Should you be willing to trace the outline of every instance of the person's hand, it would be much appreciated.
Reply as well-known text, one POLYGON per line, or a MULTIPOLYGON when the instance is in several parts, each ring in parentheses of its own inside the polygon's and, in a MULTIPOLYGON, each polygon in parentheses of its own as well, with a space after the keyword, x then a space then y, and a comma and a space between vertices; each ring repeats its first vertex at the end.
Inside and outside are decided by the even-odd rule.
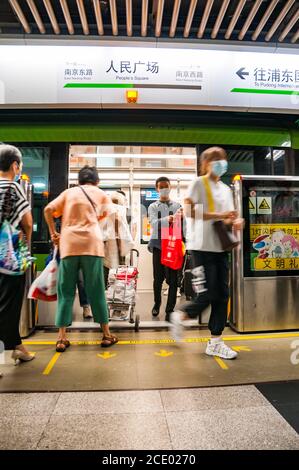
POLYGON ((168 221, 169 223, 173 223, 174 219, 174 217, 175 216, 172 215, 168 216, 168 221))
POLYGON ((233 225, 233 230, 238 231, 243 230, 245 223, 244 219, 242 218, 238 218, 234 220, 233 225))
POLYGON ((59 245, 60 238, 60 234, 57 232, 53 232, 55 233, 51 234, 51 240, 54 245, 57 246, 59 245))
POLYGON ((184 213, 183 208, 180 208, 180 210, 179 208, 175 214, 175 218, 182 218, 184 217, 184 213))
POLYGON ((236 220, 237 215, 237 211, 228 211, 224 212, 220 214, 222 219, 226 220, 230 220, 232 222, 236 220))

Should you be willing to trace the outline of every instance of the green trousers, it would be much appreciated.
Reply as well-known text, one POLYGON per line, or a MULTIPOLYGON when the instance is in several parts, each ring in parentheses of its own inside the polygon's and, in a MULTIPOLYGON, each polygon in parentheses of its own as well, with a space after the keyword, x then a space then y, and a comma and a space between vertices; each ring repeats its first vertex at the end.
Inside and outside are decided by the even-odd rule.
POLYGON ((70 256, 62 259, 59 266, 58 279, 58 304, 55 323, 57 327, 66 327, 72 325, 73 307, 79 271, 81 269, 83 273, 84 285, 92 311, 95 323, 108 323, 108 310, 105 296, 105 292, 103 268, 103 258, 94 256, 83 256, 70 256))

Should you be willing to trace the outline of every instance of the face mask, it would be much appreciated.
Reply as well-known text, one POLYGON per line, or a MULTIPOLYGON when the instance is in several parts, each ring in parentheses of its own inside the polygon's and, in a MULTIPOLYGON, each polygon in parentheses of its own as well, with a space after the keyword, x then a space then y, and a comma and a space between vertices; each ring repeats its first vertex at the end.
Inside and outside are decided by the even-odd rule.
POLYGON ((228 162, 225 160, 219 160, 212 162, 212 173, 216 176, 220 177, 226 173, 227 171, 228 166, 228 162))
POLYGON ((164 189, 160 189, 159 192, 160 196, 164 198, 168 197, 170 193, 170 189, 168 188, 162 188, 164 189))
POLYGON ((16 176, 15 174, 14 180, 15 182, 19 182, 19 181, 21 178, 21 170, 19 165, 18 168, 20 171, 16 176))

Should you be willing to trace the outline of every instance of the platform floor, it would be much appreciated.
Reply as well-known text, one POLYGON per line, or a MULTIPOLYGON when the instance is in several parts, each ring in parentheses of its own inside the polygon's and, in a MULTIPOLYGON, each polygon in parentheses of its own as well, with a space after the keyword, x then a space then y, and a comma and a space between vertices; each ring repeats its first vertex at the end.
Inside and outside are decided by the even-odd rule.
POLYGON ((131 331, 119 332, 120 343, 106 350, 100 347, 100 332, 70 332, 71 347, 64 353, 55 353, 56 332, 40 331, 24 342, 37 357, 31 362, 14 366, 7 351, 4 365, 0 365, 0 369, 5 375, 0 381, 0 392, 43 392, 125 390, 138 390, 203 387, 246 384, 252 384, 299 379, 299 365, 296 360, 299 356, 299 332, 284 333, 241 335, 234 333, 229 329, 225 330, 225 340, 240 353, 236 360, 229 361, 208 357, 204 353, 208 337, 208 330, 186 330, 183 342, 174 343, 168 331, 142 331, 138 333, 131 331))
POLYGON ((267 385, 260 391, 255 385, 212 388, 143 391, 111 392, 43 393, 17 394, 2 394, 0 402, 0 449, 77 450, 159 450, 239 449, 292 450, 299 450, 299 382, 291 382, 267 385))

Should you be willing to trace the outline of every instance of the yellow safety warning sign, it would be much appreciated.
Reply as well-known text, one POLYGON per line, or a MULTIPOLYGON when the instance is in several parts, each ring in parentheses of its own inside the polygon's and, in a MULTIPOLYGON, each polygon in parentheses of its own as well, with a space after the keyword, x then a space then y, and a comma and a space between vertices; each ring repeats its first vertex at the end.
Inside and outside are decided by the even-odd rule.
POLYGON ((263 214, 267 215, 268 214, 272 214, 272 198, 270 197, 258 197, 257 200, 257 213, 262 215, 263 214))
POLYGON ((266 199, 264 198, 260 204, 259 207, 259 209, 270 209, 270 207, 266 199))
POLYGON ((249 197, 249 213, 252 214, 256 214, 256 197, 249 197))

